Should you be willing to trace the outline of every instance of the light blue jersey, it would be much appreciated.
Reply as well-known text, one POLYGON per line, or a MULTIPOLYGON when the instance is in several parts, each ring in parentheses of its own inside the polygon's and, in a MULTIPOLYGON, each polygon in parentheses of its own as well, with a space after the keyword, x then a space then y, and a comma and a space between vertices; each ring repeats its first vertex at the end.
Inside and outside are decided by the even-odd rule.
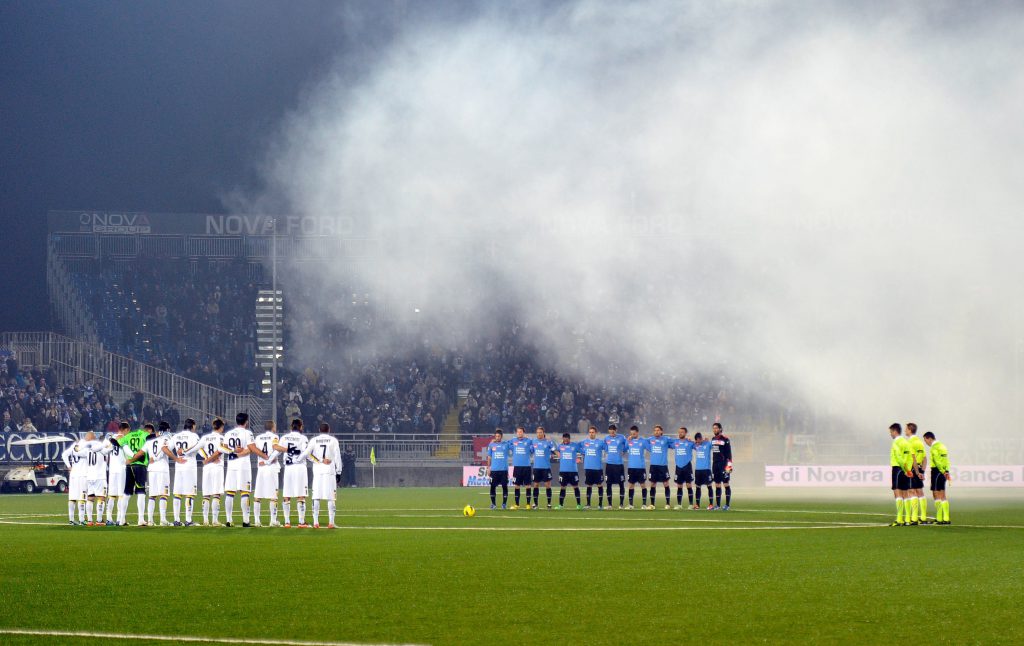
POLYGON ((589 439, 589 438, 579 443, 579 445, 584 457, 584 469, 598 470, 602 470, 602 454, 607 453, 607 448, 603 439, 589 439))
POLYGON ((649 450, 649 445, 647 440, 643 438, 627 439, 628 455, 628 469, 646 469, 645 455, 645 451, 649 450))
POLYGON ((512 451, 512 463, 513 467, 527 467, 531 466, 531 457, 533 450, 533 440, 524 437, 523 439, 515 438, 509 441, 512 451))
POLYGON ((492 441, 487 448, 487 454, 490 459, 490 467, 491 471, 508 471, 509 465, 509 459, 511 454, 509 442, 505 441, 497 442, 492 441))
POLYGON ((712 444, 708 441, 703 441, 699 444, 694 443, 693 451, 695 458, 695 470, 710 470, 712 457, 712 444))
POLYGON ((559 456, 559 470, 562 472, 573 471, 577 471, 577 466, 576 462, 577 456, 583 455, 579 443, 557 444, 557 449, 559 456))
POLYGON ((624 456, 627 450, 627 443, 625 437, 618 435, 613 436, 609 435, 604 438, 607 451, 606 463, 610 465, 622 465, 624 456))
POLYGON ((538 440, 536 439, 532 441, 533 457, 533 468, 538 469, 551 469, 551 455, 555 448, 555 444, 550 439, 538 440))
POLYGON ((668 462, 668 456, 670 444, 670 440, 662 435, 661 437, 653 436, 647 439, 648 445, 648 449, 650 453, 650 462, 651 466, 667 466, 668 462))
POLYGON ((692 460, 694 446, 695 443, 688 438, 685 439, 669 439, 669 447, 675 450, 675 463, 676 467, 684 467, 690 464, 692 460))

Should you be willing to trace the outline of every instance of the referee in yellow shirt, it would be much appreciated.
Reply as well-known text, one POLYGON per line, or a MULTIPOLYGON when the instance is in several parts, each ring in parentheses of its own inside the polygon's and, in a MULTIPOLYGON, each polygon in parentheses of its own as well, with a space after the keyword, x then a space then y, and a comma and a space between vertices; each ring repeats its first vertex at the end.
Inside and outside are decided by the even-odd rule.
POLYGON ((936 440, 934 433, 929 431, 923 435, 924 441, 930 448, 931 468, 930 472, 931 482, 931 489, 936 510, 936 524, 943 525, 950 525, 949 504, 945 489, 948 481, 951 481, 950 466, 947 449, 943 443, 936 440))
POLYGON ((889 428, 893 442, 891 447, 890 458, 892 470, 892 489, 896 503, 897 513, 896 520, 889 526, 900 526, 909 525, 910 514, 909 509, 905 509, 905 504, 910 488, 910 479, 913 462, 909 445, 902 435, 902 426, 898 423, 893 423, 889 428))

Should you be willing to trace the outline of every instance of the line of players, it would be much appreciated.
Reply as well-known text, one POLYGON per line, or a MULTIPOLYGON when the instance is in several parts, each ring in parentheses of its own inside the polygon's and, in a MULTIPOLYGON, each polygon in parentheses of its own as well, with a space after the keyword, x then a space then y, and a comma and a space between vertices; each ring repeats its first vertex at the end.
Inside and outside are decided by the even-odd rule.
POLYGON ((563 509, 568 487, 573 487, 577 509, 591 509, 593 487, 598 488, 598 510, 612 509, 614 484, 619 486, 619 509, 634 509, 636 484, 640 486, 643 510, 656 509, 657 485, 663 485, 666 509, 672 508, 668 466, 670 450, 674 452, 676 492, 676 508, 681 510, 684 484, 688 495, 688 508, 701 509, 701 486, 707 486, 709 509, 729 510, 731 502, 732 453, 730 439, 724 435, 720 422, 712 425, 712 437, 707 441, 700 432, 690 441, 686 427, 679 427, 677 438, 668 438, 660 425, 653 426, 653 436, 640 438, 638 426, 630 426, 628 438, 619 435, 617 425, 610 425, 606 436, 598 439, 596 426, 589 426, 588 438, 574 443, 568 433, 563 434, 561 445, 548 440, 543 427, 537 427, 535 438, 526 437, 525 427, 516 427, 514 439, 505 441, 503 429, 497 429, 487 448, 487 466, 489 470, 491 509, 497 509, 496 488, 502 487, 501 509, 507 509, 509 468, 511 464, 515 501, 511 509, 520 509, 522 487, 526 487, 525 509, 537 509, 540 505, 540 485, 544 484, 548 509, 552 508, 552 461, 557 459, 559 467, 559 499, 555 509, 563 509), (583 464, 586 492, 586 505, 581 498, 578 467, 583 464), (629 504, 625 504, 627 480, 629 504), (648 455, 650 461, 649 476, 646 461, 648 455))
POLYGON ((933 432, 925 432, 922 438, 917 435, 917 423, 907 422, 905 432, 899 423, 892 423, 889 428, 892 441, 890 455, 892 474, 891 485, 897 508, 897 516, 890 526, 904 526, 938 524, 951 525, 946 490, 947 483, 952 481, 948 452, 944 444, 937 440, 933 432), (927 503, 924 493, 924 475, 929 463, 930 452, 930 485, 935 507, 935 521, 928 520, 927 503), (931 450, 926 453, 925 446, 931 450))
POLYGON ((253 436, 246 412, 236 415, 236 426, 228 431, 220 417, 212 422, 212 432, 199 437, 192 419, 185 420, 181 431, 173 434, 167 421, 132 431, 127 423, 121 423, 118 431, 100 440, 92 431, 66 449, 61 456, 70 472, 68 516, 70 525, 126 526, 130 496, 136 495, 138 526, 157 525, 155 512, 159 511, 159 525, 193 526, 194 501, 197 496, 198 463, 202 462, 202 525, 219 526, 220 509, 223 498, 227 528, 233 525, 234 502, 240 500, 242 527, 250 527, 250 498, 254 495, 253 515, 256 527, 261 526, 261 503, 269 504, 269 526, 280 526, 277 503, 283 461, 283 527, 290 527, 292 502, 296 503, 297 527, 306 527, 306 500, 309 493, 308 459, 312 464, 312 527, 319 528, 321 501, 327 502, 328 528, 335 528, 337 482, 342 468, 340 449, 327 424, 319 424, 319 435, 306 437, 301 419, 292 420, 290 432, 278 437, 273 421, 266 422, 262 433, 253 436), (258 456, 255 487, 253 492, 251 455, 258 456), (167 521, 167 498, 173 497, 173 524, 167 521), (173 486, 169 464, 174 463, 173 486))

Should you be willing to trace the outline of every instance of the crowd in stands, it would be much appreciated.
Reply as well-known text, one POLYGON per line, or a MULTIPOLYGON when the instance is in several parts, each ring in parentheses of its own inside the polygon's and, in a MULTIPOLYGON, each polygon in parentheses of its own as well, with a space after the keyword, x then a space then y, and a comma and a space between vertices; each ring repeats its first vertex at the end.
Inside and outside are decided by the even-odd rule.
POLYGON ((95 383, 87 382, 61 383, 52 373, 36 370, 24 371, 19 368, 15 359, 8 355, 0 365, 0 431, 30 433, 37 432, 114 431, 122 420, 137 428, 146 421, 167 420, 175 429, 180 422, 180 413, 174 407, 163 402, 146 400, 141 393, 135 393, 126 401, 118 402, 95 383))
POLYGON ((75 282, 82 289, 98 323, 101 339, 109 350, 234 393, 257 394, 264 374, 255 363, 256 341, 255 302, 259 286, 249 279, 249 264, 244 262, 222 263, 212 267, 203 262, 177 259, 157 259, 150 262, 113 263, 99 262, 96 267, 74 273, 75 282))
POLYGON ((282 371, 284 378, 279 380, 279 402, 277 416, 280 427, 293 418, 302 418, 308 427, 323 422, 330 424, 334 432, 343 435, 369 433, 414 433, 432 435, 438 433, 457 396, 456 370, 448 353, 426 354, 414 359, 386 359, 351 362, 347 377, 329 380, 310 369, 297 373, 282 371))

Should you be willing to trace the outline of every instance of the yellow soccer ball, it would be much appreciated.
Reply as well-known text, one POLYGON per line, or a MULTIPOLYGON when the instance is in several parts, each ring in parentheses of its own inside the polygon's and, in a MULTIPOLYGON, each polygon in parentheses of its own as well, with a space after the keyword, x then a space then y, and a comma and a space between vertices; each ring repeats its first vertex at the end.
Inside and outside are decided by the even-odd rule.
POLYGON ((471 517, 475 516, 476 512, 475 508, 470 505, 466 505, 463 509, 463 514, 467 517, 471 517))

